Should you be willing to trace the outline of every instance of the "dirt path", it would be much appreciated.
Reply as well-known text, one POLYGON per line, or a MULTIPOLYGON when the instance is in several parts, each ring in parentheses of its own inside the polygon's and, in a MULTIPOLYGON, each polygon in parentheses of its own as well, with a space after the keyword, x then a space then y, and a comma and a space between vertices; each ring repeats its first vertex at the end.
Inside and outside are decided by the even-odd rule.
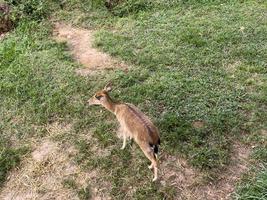
POLYGON ((100 51, 93 47, 93 31, 84 29, 76 28, 66 24, 62 23, 56 23, 53 35, 56 40, 60 42, 66 42, 70 49, 72 54, 77 61, 85 67, 76 71, 78 75, 86 76, 93 73, 97 70, 110 69, 119 68, 123 69, 127 69, 127 66, 123 62, 113 58, 106 54, 100 51))

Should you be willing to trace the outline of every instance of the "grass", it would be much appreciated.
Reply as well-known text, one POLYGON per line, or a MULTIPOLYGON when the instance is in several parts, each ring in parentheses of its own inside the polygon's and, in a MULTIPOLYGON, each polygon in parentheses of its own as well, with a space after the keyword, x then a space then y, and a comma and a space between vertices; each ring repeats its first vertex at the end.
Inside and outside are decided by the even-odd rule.
POLYGON ((258 199, 262 200, 267 198, 267 173, 266 168, 262 168, 252 180, 251 177, 248 177, 243 181, 244 183, 238 187, 238 191, 237 192, 234 196, 234 199, 243 200, 251 200, 258 199))
POLYGON ((5 181, 9 171, 15 167, 19 165, 22 156, 25 155, 28 150, 24 147, 25 148, 15 148, 9 147, 7 141, 6 143, 5 139, 1 138, 0 143, 0 186, 2 186, 4 182, 5 181))
MULTIPOLYGON (((225 3, 215 2, 198 3, 194 1, 172 5, 161 1, 147 3, 139 0, 135 5, 127 2, 114 8, 111 13, 101 13, 107 17, 98 16, 96 25, 91 23, 93 15, 80 14, 79 20, 72 22, 89 28, 96 27, 103 29, 97 32, 95 45, 113 56, 121 58, 136 67, 126 75, 119 72, 112 77, 118 90, 113 93, 114 97, 129 102, 136 104, 152 116, 161 130, 161 135, 165 151, 172 153, 181 153, 186 156, 193 166, 209 172, 219 170, 228 164, 233 142, 237 140, 251 143, 256 142, 251 135, 257 135, 260 130, 266 129, 266 51, 266 36, 266 17, 264 13, 267 6, 263 3, 254 1, 225 3), (205 126, 199 129, 192 126, 193 122, 199 120, 203 121, 205 126)), ((99 142, 105 144, 105 138, 99 142)), ((75 15, 83 9, 79 9, 75 15)), ((261 158, 258 162, 264 162, 261 158)), ((113 178, 117 174, 112 174, 113 178)), ((118 180, 113 180, 115 184, 118 180)))
MULTIPOLYGON (((110 13, 100 4, 91 5, 87 0, 80 5, 74 0, 63 5, 63 10, 54 14, 54 17, 67 20, 84 27, 97 28, 95 46, 135 66, 126 74, 119 70, 105 74, 83 78, 75 75, 74 71, 79 65, 73 61, 67 51, 65 44, 57 44, 51 38, 51 26, 46 20, 24 19, 18 23, 17 28, 4 40, 0 44, 0 120, 0 130, 5 136, 1 143, 5 152, 12 155, 7 159, 0 160, 0 166, 4 168, 3 182, 7 172, 19 162, 20 153, 7 145, 14 138, 21 143, 18 148, 27 144, 27 140, 32 137, 41 137, 47 134, 46 125, 55 121, 70 123, 74 126, 73 135, 67 135, 57 138, 76 145, 79 153, 76 161, 86 169, 100 168, 103 172, 105 180, 113 186, 109 194, 115 199, 131 198, 140 199, 148 198, 153 199, 174 198, 176 193, 170 185, 163 186, 149 182, 151 174, 147 173, 147 164, 141 151, 134 144, 135 154, 131 153, 131 148, 124 151, 117 150, 121 145, 115 136, 116 124, 114 117, 107 112, 99 113, 99 108, 87 108, 85 103, 87 98, 111 79, 116 87, 112 95, 116 99, 135 104, 152 117, 161 131, 162 149, 169 154, 181 154, 195 167, 208 173, 221 171, 229 163, 233 140, 257 145, 254 158, 260 163, 265 163, 266 154, 264 150, 265 138, 259 133, 267 128, 266 115, 267 96, 266 61, 266 4, 260 1, 234 1, 226 3, 206 1, 200 3, 196 1, 181 1, 173 4, 169 1, 138 1, 134 4, 126 3, 115 6, 110 13), (85 134, 91 130, 101 149, 112 147, 108 155, 96 156, 91 148, 94 143, 80 138, 81 134, 85 134), (136 182, 142 185, 131 194, 126 194, 136 182), (204 121, 204 126, 200 128, 193 127, 193 121, 204 121), (110 121, 103 125, 102 121, 110 121)), ((245 181, 238 191, 238 196, 254 195, 253 190, 258 191, 258 196, 263 195, 265 190, 258 190, 258 181, 245 181)), ((262 171, 254 180, 265 180, 266 171, 262 171)), ((86 198, 90 193, 89 189, 80 192, 80 196, 86 198)), ((71 181, 67 181, 66 186, 72 186, 71 181)))
MULTIPOLYGON (((254 131, 254 124, 247 126, 251 119, 245 114, 250 106, 254 109, 257 104, 252 94, 247 91, 249 87, 256 87, 258 81, 264 80, 264 75, 266 71, 264 57, 266 45, 264 37, 266 22, 263 14, 264 6, 254 2, 242 3, 194 6, 193 10, 182 7, 170 9, 160 9, 156 11, 139 12, 117 19, 112 28, 112 32, 105 28, 96 34, 96 46, 113 55, 141 67, 131 71, 127 76, 118 74, 115 78, 119 89, 126 90, 126 94, 134 94, 129 97, 120 95, 123 100, 135 103, 147 110, 152 116, 157 117, 163 140, 170 151, 182 152, 188 156, 193 165, 201 168, 210 169, 222 166, 228 162, 231 149, 231 140, 242 135, 241 133, 254 131), (195 129, 191 123, 197 120, 205 121, 205 127, 200 130, 195 129), (227 70, 238 61, 234 74, 227 70), (246 80, 257 73, 257 79, 246 80), (239 29, 246 26, 244 33, 239 29), (251 69, 250 73, 242 68, 251 69)), ((263 114, 262 109, 255 109, 259 115, 263 114)), ((263 87, 259 95, 265 96, 263 87)))
MULTIPOLYGON (((85 104, 90 92, 90 95, 98 88, 103 85, 106 79, 95 85, 96 76, 85 79, 75 75, 74 70, 77 66, 66 52, 66 46, 63 44, 58 44, 49 38, 51 31, 49 24, 45 22, 37 23, 30 21, 24 21, 19 24, 15 31, 10 34, 0 45, 1 67, 1 79, 0 83, 1 93, 1 130, 7 138, 1 140, 5 148, 1 158, 1 166, 4 170, 0 181, 4 181, 8 171, 18 165, 21 155, 20 147, 26 146, 30 142, 31 138, 40 138, 45 137, 48 133, 46 128, 48 124, 55 122, 64 123, 71 123, 74 128, 74 132, 75 136, 70 135, 56 136, 63 142, 68 142, 77 143, 77 147, 80 151, 79 156, 81 159, 80 164, 86 163, 85 168, 100 167, 107 170, 118 161, 126 163, 129 153, 126 155, 119 151, 112 151, 112 157, 103 158, 103 159, 87 154, 91 156, 83 156, 82 148, 90 152, 90 144, 83 145, 79 143, 80 139, 77 135, 90 130, 97 122, 100 119, 104 120, 108 113, 101 114, 97 112, 97 108, 88 109, 85 104), (10 143, 15 146, 16 151, 8 144, 10 143), (117 158, 115 162, 113 155, 117 158), (6 155, 10 155, 7 160, 6 155), (112 162, 108 163, 111 158, 112 162)), ((100 147, 103 148, 108 145, 113 144, 118 141, 114 137, 110 139, 110 134, 102 135, 103 131, 114 129, 114 125, 101 127, 100 124, 94 130, 94 135, 100 143, 100 147)), ((80 199, 86 199, 90 194, 90 189, 77 189, 80 199)), ((118 175, 116 185, 119 186, 124 182, 118 175)), ((116 173, 123 171, 119 165, 116 173)), ((120 189, 115 186, 113 194, 120 189)), ((138 161, 144 161, 141 156, 138 161)), ((139 179, 145 178, 140 175, 139 179)), ((136 171, 132 171, 131 174, 136 173, 136 171)), ((146 174, 146 170, 141 173, 146 174)))
MULTIPOLYGON (((0 121, 1 133, 1 167, 3 166, 3 174, 17 164, 22 153, 20 148, 27 146, 27 142, 30 137, 41 137, 46 134, 45 125, 64 116, 68 116, 69 112, 77 113, 73 111, 82 109, 77 105, 69 109, 67 108, 71 100, 81 101, 78 96, 74 97, 64 95, 75 90, 79 87, 79 82, 73 74, 72 76, 72 70, 75 66, 69 56, 64 51, 66 46, 57 44, 49 38, 51 31, 49 24, 45 23, 39 24, 33 21, 24 21, 5 39, 0 43, 0 83, 1 101, 0 105, 1 109, 0 121), (67 84, 74 84, 75 88, 70 89, 67 84), (34 30, 39 29, 39 31, 34 30)), ((82 89, 86 90, 85 83, 82 89)))
POLYGON ((69 179, 65 179, 63 182, 64 187, 71 189, 72 189, 77 192, 79 199, 84 200, 91 199, 92 195, 91 197, 91 191, 89 186, 88 186, 84 188, 79 189, 79 185, 78 187, 74 179, 72 178, 67 178, 69 179))

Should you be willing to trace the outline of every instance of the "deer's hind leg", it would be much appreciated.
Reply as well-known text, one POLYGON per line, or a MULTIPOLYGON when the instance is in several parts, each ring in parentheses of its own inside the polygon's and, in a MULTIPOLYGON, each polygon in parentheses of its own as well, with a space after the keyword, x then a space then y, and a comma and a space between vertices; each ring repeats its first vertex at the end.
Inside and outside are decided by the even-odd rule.
POLYGON ((142 143, 138 145, 140 146, 140 147, 144 153, 147 158, 151 161, 151 165, 149 167, 151 170, 153 167, 154 171, 154 177, 152 181, 153 181, 153 182, 157 180, 158 176, 158 162, 154 154, 153 149, 148 145, 150 144, 142 143))

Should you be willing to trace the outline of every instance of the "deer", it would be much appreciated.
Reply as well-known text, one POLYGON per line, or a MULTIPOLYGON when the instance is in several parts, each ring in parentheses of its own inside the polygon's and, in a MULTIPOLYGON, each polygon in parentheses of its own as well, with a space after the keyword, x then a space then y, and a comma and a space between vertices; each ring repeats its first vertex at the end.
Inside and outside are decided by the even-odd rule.
POLYGON ((150 161, 152 163, 148 167, 149 169, 153 169, 154 173, 153 182, 158 179, 158 154, 160 142, 159 130, 152 122, 149 117, 142 112, 135 106, 133 104, 116 102, 111 98, 109 94, 112 90, 111 84, 109 83, 101 90, 97 92, 87 101, 89 106, 94 105, 100 105, 115 115, 120 125, 119 129, 117 133, 119 138, 123 139, 123 143, 121 149, 125 149, 126 145, 127 139, 134 140, 138 145, 141 149, 145 155, 150 161))

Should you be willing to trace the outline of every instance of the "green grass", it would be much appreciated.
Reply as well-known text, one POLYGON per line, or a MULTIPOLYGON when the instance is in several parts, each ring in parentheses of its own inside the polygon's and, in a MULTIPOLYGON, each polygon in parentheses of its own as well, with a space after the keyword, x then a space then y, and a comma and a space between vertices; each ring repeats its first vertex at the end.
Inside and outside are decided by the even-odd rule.
POLYGON ((248 177, 243 181, 244 183, 240 185, 239 186, 237 192, 234 196, 234 199, 243 200, 263 200, 267 198, 267 172, 266 168, 262 168, 257 174, 254 178, 248 177))
MULTIPOLYGON (((231 140, 242 135, 243 132, 249 133, 257 127, 252 124, 247 126, 250 120, 245 114, 248 106, 258 106, 253 94, 249 94, 247 88, 250 86, 255 87, 256 83, 246 82, 248 78, 255 74, 259 76, 255 82, 263 80, 266 72, 265 58, 266 40, 265 36, 266 18, 264 18, 264 5, 253 2, 242 3, 194 6, 191 10, 186 10, 182 7, 152 11, 140 12, 117 19, 112 28, 113 33, 106 29, 100 30, 96 36, 96 45, 114 56, 120 57, 125 60, 138 66, 127 75, 119 74, 115 77, 117 87, 121 90, 126 90, 125 94, 135 94, 130 96, 118 95, 121 99, 137 104, 156 118, 161 131, 163 140, 170 151, 184 153, 189 157, 192 164, 198 167, 208 169, 220 167, 227 163, 231 149, 231 140), (196 120, 203 120, 206 124, 204 128, 200 130, 193 128, 191 123, 196 120), (239 62, 234 76, 227 68, 235 63, 239 62), (245 27, 244 33, 239 29, 245 27)), ((262 109, 252 110, 258 113, 263 114, 262 109)), ((264 97, 264 90, 259 93, 264 97)))
POLYGON ((51 33, 51 26, 47 23, 37 23, 33 21, 25 21, 20 23, 16 29, 5 39, 0 43, 0 104, 1 158, 1 182, 7 171, 13 167, 19 162, 19 158, 22 154, 20 149, 27 145, 28 139, 32 137, 38 138, 47 135, 46 125, 54 121, 59 121, 64 118, 64 122, 74 118, 79 113, 86 112, 84 98, 89 87, 85 82, 87 82, 74 75, 73 71, 76 66, 65 51, 65 45, 61 45, 57 44, 49 38, 51 33))
MULTIPOLYGON (((72 0, 62 5, 64 9, 54 14, 56 18, 64 19, 81 26, 97 28, 95 46, 125 61, 134 66, 126 73, 119 70, 85 78, 76 76, 74 71, 78 66, 67 52, 66 44, 58 44, 50 38, 52 26, 45 20, 37 22, 33 18, 20 20, 17 27, 0 45, 0 130, 6 138, 0 140, 6 152, 11 152, 9 159, 0 160, 1 166, 5 169, 2 182, 9 170, 19 162, 20 153, 7 146, 13 137, 20 141, 22 146, 27 144, 27 140, 32 137, 42 137, 47 134, 46 125, 55 121, 73 124, 73 133, 60 136, 55 139, 75 144, 79 151, 76 161, 87 170, 97 168, 103 171, 105 181, 112 184, 110 195, 115 199, 123 199, 133 184, 140 183, 141 186, 131 196, 135 199, 152 199, 175 198, 176 192, 168 184, 164 187, 150 182, 152 174, 147 171, 147 164, 141 151, 133 144, 134 152, 130 148, 124 151, 118 150, 121 144, 115 136, 116 126, 115 118, 107 112, 99 113, 100 108, 86 106, 86 100, 111 79, 115 87, 111 95, 116 99, 132 103, 138 106, 152 118, 160 130, 163 150, 170 154, 181 154, 195 167, 213 175, 224 168, 229 162, 233 141, 238 141, 257 145, 254 157, 259 164, 266 161, 265 140, 258 132, 267 128, 266 113, 267 98, 266 57, 266 4, 260 1, 234 1, 230 3, 215 1, 151 1, 147 2, 140 0, 130 5, 131 1, 115 6, 111 11, 107 11, 100 2, 93 5, 86 1, 79 5, 79 0, 72 0), (94 145, 93 141, 83 140, 80 136, 90 131, 102 149, 113 146, 109 155, 101 156, 95 155, 90 146, 94 145), (200 129, 193 126, 193 121, 203 120, 204 126, 200 129)), ((250 182, 244 181, 249 184, 238 191, 240 196, 246 195, 247 190, 256 190, 258 181, 250 182)), ((80 198, 87 198, 91 190, 80 191, 80 198)), ((264 172, 254 180, 265 180, 264 172)), ((71 187, 71 181, 67 181, 66 185, 71 187)))
MULTIPOLYGON (((103 148, 116 143, 116 148, 119 149, 118 139, 113 136, 107 130, 115 132, 114 121, 112 124, 101 126, 99 120, 104 121, 107 116, 111 116, 106 112, 102 114, 98 112, 99 108, 87 108, 86 101, 90 95, 104 84, 109 77, 103 76, 103 81, 96 83, 97 77, 82 78, 76 75, 74 71, 77 66, 66 52, 66 46, 63 44, 58 44, 50 38, 51 32, 51 28, 47 22, 37 23, 30 21, 25 21, 20 23, 16 29, 0 44, 1 70, 0 88, 1 90, 1 132, 6 136, 5 140, 1 138, 4 150, 1 159, 1 168, 3 168, 3 177, 1 173, 1 182, 3 182, 8 172, 13 168, 18 165, 22 154, 19 147, 27 145, 32 138, 40 138, 45 137, 48 133, 46 128, 48 124, 55 122, 70 123, 73 125, 73 133, 62 135, 58 135, 54 138, 63 142, 69 142, 76 144, 80 152, 76 161, 85 168, 103 168, 108 172, 111 165, 115 166, 117 161, 126 164, 129 155, 115 149, 109 157, 99 158, 90 154, 83 156, 86 151, 90 151, 90 144, 84 142, 80 142, 81 138, 76 135, 87 133, 91 129, 95 138, 100 142, 98 147, 103 148), (19 146, 13 148, 9 143, 19 146)), ((90 196, 90 188, 83 189, 77 188, 77 193, 81 199, 85 199, 90 196)), ((119 190, 119 185, 123 184, 124 180, 122 176, 118 176, 112 193, 115 195, 119 190)), ((143 164, 143 170, 142 174, 147 174, 146 163, 143 163, 143 155, 139 152, 140 157, 138 158, 143 164)), ((119 164, 114 174, 124 171, 119 164)), ((130 176, 136 175, 136 171, 131 171, 130 176)), ((146 180, 149 178, 141 176, 137 178, 146 180)), ((149 186, 159 188, 161 186, 153 186, 149 181, 149 186)), ((107 175, 107 181, 109 181, 111 177, 107 175)), ((129 165, 127 170, 131 170, 129 165)), ((139 171, 139 166, 135 168, 139 171)))
POLYGON ((236 192, 233 195, 233 199, 242 200, 251 200, 258 199, 262 200, 267 198, 267 163, 267 146, 266 142, 267 140, 266 136, 260 135, 253 141, 257 141, 255 144, 257 145, 254 149, 252 156, 254 160, 254 165, 252 165, 250 171, 246 174, 244 175, 242 180, 237 186, 236 192))
MULTIPOLYGON (((137 1, 131 2, 127 1, 113 8, 110 13, 105 11, 100 13, 87 15, 80 9, 74 14, 79 16, 79 20, 71 22, 90 28, 95 27, 102 29, 97 32, 95 45, 114 56, 136 66, 126 74, 119 72, 112 77, 114 84, 118 89, 113 92, 114 98, 136 104, 149 114, 160 128, 164 149, 170 153, 182 153, 194 167, 210 172, 219 170, 228 164, 233 142, 237 140, 249 143, 258 143, 257 139, 258 133, 261 129, 266 129, 266 96, 266 26, 266 5, 262 2, 249 1, 245 2, 233 1, 229 3, 216 1, 212 2, 183 1, 176 3, 169 1, 158 1, 154 2, 137 1), (192 122, 202 120, 206 124, 202 129, 193 128, 192 122), (91 23, 94 15, 96 24, 91 23)), ((102 138, 99 143, 106 144, 106 139, 102 138)), ((258 162, 264 162, 263 157, 258 157, 258 162)), ((101 125, 102 134, 106 134, 101 125)), ((118 180, 112 179, 117 184, 118 180)), ((147 191, 154 188, 148 187, 147 191)), ((112 173, 111 177, 117 176, 112 173)))

